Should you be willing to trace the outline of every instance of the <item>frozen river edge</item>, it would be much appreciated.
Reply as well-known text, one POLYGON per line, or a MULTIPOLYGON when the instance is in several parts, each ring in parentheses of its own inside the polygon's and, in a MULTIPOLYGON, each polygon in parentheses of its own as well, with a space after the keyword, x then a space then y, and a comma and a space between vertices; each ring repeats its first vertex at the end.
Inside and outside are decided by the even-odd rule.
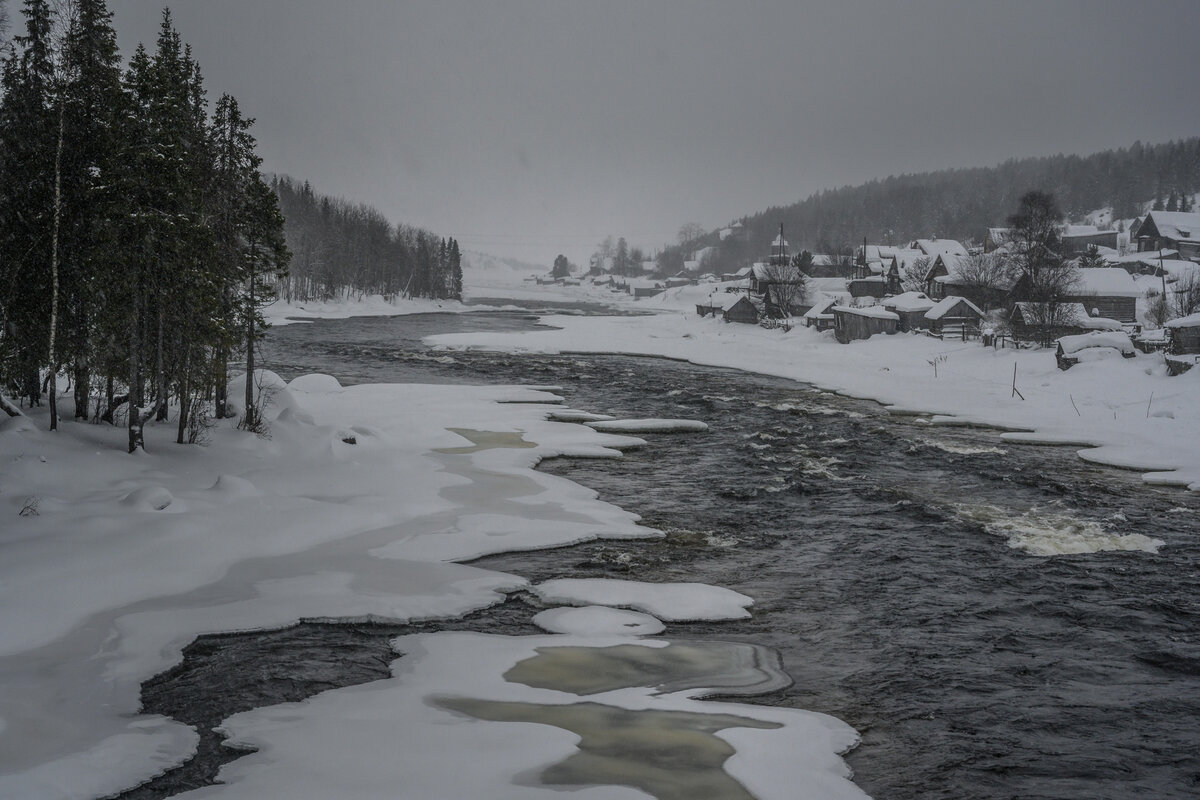
POLYGON ((933 424, 972 426, 1003 430, 1002 439, 1011 443, 1080 446, 1079 456, 1092 463, 1142 472, 1145 483, 1200 491, 1200 375, 1197 371, 1169 378, 1161 354, 1081 363, 1067 372, 1059 370, 1051 350, 1005 350, 911 334, 881 335, 846 345, 836 344, 831 333, 802 327, 787 331, 726 323, 671 306, 650 317, 546 316, 540 320, 548 329, 530 332, 441 334, 425 339, 437 349, 547 354, 576 353, 662 357, 710 367, 731 368, 799 381, 839 395, 881 403, 893 414, 924 416, 933 424))
MULTIPOLYGON (((97 797, 126 789, 187 759, 196 745, 193 730, 165 718, 136 717, 140 682, 178 662, 183 647, 203 633, 285 627, 303 619, 409 621, 458 616, 501 602, 508 592, 529 588, 522 579, 456 563, 492 553, 562 546, 598 538, 639 538, 655 534, 584 487, 534 470, 540 459, 557 456, 614 457, 637 440, 547 419, 559 400, 548 392, 521 388, 376 384, 342 388, 329 376, 306 376, 277 387, 270 440, 257 440, 220 426, 209 448, 176 448, 166 427, 148 430, 148 453, 125 457, 111 429, 69 424, 55 436, 19 419, 0 425, 5 461, 0 499, 18 522, 6 535, 0 577, 0 754, 0 796, 97 797), (37 513, 16 517, 34 499, 37 513)), ((504 681, 505 672, 549 647, 669 649, 664 640, 646 639, 660 619, 737 618, 751 600, 712 586, 652 588, 637 618, 596 614, 546 624, 557 633, 527 637, 432 633, 403 638, 391 680, 325 693, 312 700, 239 714, 225 724, 231 743, 259 751, 222 769, 220 784, 182 796, 331 796, 353 775, 355 796, 446 796, 529 797, 531 775, 570 759, 580 738, 570 727, 501 720, 495 705, 578 706, 579 693, 504 681), (492 703, 473 719, 450 697, 492 703), (495 753, 463 765, 462 751, 495 753)), ((703 701, 704 686, 667 690, 654 686, 611 686, 584 699, 629 714, 723 715, 710 734, 730 749, 723 769, 760 798, 793 796, 797 785, 809 786, 816 797, 862 797, 838 755, 857 743, 855 731, 824 714, 703 701)), ((606 592, 559 587, 552 602, 603 606, 606 592)), ((581 790, 590 797, 645 796, 627 787, 595 786, 581 790)), ((609 603, 621 606, 631 587, 608 587, 609 603)))

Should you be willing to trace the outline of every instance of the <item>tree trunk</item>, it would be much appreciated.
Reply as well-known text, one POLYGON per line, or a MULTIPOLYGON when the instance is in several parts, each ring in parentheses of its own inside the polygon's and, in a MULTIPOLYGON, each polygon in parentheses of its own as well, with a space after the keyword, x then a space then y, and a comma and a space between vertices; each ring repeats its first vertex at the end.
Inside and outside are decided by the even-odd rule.
POLYGON ((59 112, 58 131, 55 164, 55 180, 51 267, 52 285, 48 356, 50 373, 48 394, 49 398, 50 422, 49 429, 53 431, 57 430, 58 417, 57 410, 57 368, 55 351, 59 287, 58 255, 61 221, 61 162, 64 139, 64 111, 60 104, 59 112))
POLYGON ((135 391, 134 387, 140 387, 142 379, 140 372, 138 322, 136 319, 132 325, 129 362, 129 381, 130 389, 128 423, 128 452, 132 454, 140 447, 144 450, 143 422, 140 417, 139 404, 140 400, 139 391, 135 391))
POLYGON ((105 403, 106 403, 104 415, 101 415, 101 419, 107 418, 110 423, 112 420, 112 412, 114 401, 114 378, 111 374, 107 376, 105 391, 105 403))
POLYGON ((214 359, 214 381, 215 403, 215 415, 217 419, 223 419, 227 417, 227 398, 228 348, 222 347, 214 359))
POLYGON ((185 349, 181 375, 181 380, 178 392, 180 407, 177 436, 177 444, 185 444, 185 431, 187 430, 191 409, 189 380, 190 370, 189 358, 191 347, 185 349))
POLYGON ((75 418, 85 420, 89 418, 90 394, 90 374, 86 362, 81 359, 76 359, 74 371, 75 381, 74 393, 75 401, 75 418))
POLYGON ((254 278, 251 274, 249 286, 249 311, 247 315, 246 336, 246 375, 245 398, 245 427, 249 430, 256 430, 259 423, 253 404, 254 372, 254 337, 253 333, 254 303, 254 278))
POLYGON ((160 302, 157 321, 156 390, 156 412, 155 417, 156 421, 166 421, 168 417, 168 384, 164 366, 164 310, 160 302))

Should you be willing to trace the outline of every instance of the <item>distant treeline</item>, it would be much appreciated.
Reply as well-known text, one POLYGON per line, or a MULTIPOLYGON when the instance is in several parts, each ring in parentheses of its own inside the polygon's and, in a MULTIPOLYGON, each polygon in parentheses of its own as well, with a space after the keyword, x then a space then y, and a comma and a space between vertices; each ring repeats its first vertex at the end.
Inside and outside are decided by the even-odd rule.
POLYGON ((304 302, 376 294, 391 298, 399 296, 460 299, 462 292, 461 252, 455 239, 443 239, 425 230, 402 225, 393 226, 376 208, 316 193, 307 182, 301 183, 285 175, 272 179, 285 220, 285 240, 293 255, 289 273, 279 284, 278 294, 286 300, 304 302))
POLYGON ((1003 225, 1007 214, 1025 192, 1034 189, 1052 193, 1069 218, 1076 219, 1093 210, 1112 206, 1115 220, 1142 214, 1144 202, 1200 192, 1200 137, 1165 144, 1133 146, 1082 157, 1074 155, 1010 160, 996 167, 948 170, 888 177, 858 186, 821 191, 794 205, 771 208, 743 219, 747 234, 719 242, 715 231, 666 250, 659 258, 663 271, 675 271, 691 252, 707 245, 718 245, 706 268, 727 271, 765 256, 782 223, 793 250, 803 248, 818 253, 832 253, 857 244, 865 237, 872 243, 895 244, 932 236, 982 242, 988 227, 1003 225))

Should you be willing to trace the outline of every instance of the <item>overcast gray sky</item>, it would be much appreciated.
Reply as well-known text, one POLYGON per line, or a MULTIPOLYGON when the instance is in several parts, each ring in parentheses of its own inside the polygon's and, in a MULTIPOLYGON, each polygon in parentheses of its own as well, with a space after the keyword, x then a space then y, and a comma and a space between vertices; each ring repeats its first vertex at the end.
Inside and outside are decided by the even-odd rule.
MULTIPOLYGON (((394 0, 176 0, 176 25, 202 64, 211 100, 228 90, 254 118, 265 168, 310 180, 317 190, 374 205, 391 218, 457 237, 466 247, 548 263, 561 251, 579 263, 607 233, 651 249, 673 240, 680 225, 691 220, 712 228, 741 215, 801 199, 814 191, 904 172, 994 164, 1012 157, 1096 150, 1200 134, 1200 2, 1193 0, 908 1, 503 0, 406 2, 394 0)), ((124 54, 142 40, 152 47, 163 2, 111 0, 124 54)))

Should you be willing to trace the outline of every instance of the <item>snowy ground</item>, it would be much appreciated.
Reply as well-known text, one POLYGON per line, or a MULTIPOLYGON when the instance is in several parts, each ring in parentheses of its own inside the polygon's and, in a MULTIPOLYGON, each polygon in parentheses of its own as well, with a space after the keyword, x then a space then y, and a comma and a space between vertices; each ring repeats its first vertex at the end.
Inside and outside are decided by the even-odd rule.
POLYGON ((615 731, 650 728, 691 748, 714 781, 733 775, 763 798, 794 797, 797 785, 814 797, 861 797, 838 754, 855 745, 856 732, 835 719, 814 713, 703 701, 705 686, 771 684, 779 670, 735 654, 709 653, 704 679, 659 683, 701 661, 654 635, 665 620, 745 617, 750 599, 713 586, 568 584, 527 587, 522 579, 456 563, 484 554, 654 534, 588 489, 532 469, 541 458, 561 454, 610 458, 637 440, 548 417, 562 408, 549 392, 517 387, 366 385, 342 388, 329 376, 305 376, 277 387, 270 440, 218 425, 207 448, 173 445, 173 425, 147 429, 147 453, 124 454, 122 430, 65 421, 58 433, 46 432, 44 415, 0 421, 0 716, 0 798, 97 797, 127 788, 188 758, 197 740, 194 731, 169 719, 136 715, 140 682, 178 662, 182 648, 200 633, 282 627, 306 618, 415 620, 459 615, 501 601, 506 592, 530 587, 560 607, 540 620, 549 633, 532 637, 432 634, 397 639, 393 679, 321 694, 307 702, 239 714, 225 724, 231 739, 260 751, 223 768, 224 784, 192 793, 197 797, 532 797, 554 791, 530 784, 541 774, 592 798, 644 797, 642 790, 688 780, 694 765, 670 768, 670 751, 596 763, 615 731), (587 688, 570 683, 571 670, 526 668, 557 648, 589 676, 622 653, 615 683, 587 688), (509 674, 519 668, 535 675, 521 683, 509 674))

